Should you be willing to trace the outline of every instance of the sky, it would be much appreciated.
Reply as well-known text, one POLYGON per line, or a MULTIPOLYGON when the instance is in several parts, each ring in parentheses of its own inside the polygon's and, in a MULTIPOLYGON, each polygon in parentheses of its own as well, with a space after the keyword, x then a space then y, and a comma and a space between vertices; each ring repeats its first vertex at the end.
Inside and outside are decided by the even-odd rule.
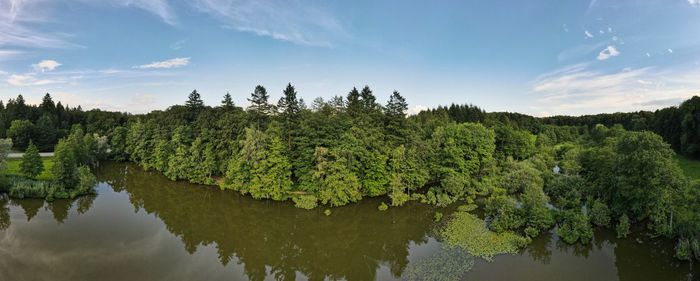
POLYGON ((604 112, 651 110, 678 104, 683 100, 700 93, 700 0, 587 0, 474 1, 294 0, 0 0, 0 101, 22 94, 29 103, 39 103, 45 93, 51 93, 55 100, 74 106, 141 113, 183 103, 194 88, 201 93, 206 105, 217 105, 228 91, 239 106, 248 106, 247 98, 257 84, 265 86, 275 103, 287 83, 293 83, 300 96, 309 103, 315 98, 345 95, 353 87, 370 86, 380 102, 385 102, 395 89, 407 98, 410 112, 452 103, 471 103, 490 111, 520 112, 537 116, 594 114, 604 112))

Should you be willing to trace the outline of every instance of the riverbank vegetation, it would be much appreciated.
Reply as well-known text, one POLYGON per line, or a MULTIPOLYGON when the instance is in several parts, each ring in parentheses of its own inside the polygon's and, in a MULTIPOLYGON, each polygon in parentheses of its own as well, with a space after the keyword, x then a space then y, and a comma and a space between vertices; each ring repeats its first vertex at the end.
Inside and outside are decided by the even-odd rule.
POLYGON ((82 195, 95 194, 94 188, 97 182, 89 167, 91 165, 96 165, 100 149, 99 143, 91 135, 84 135, 80 126, 76 126, 66 138, 58 140, 54 157, 42 159, 39 155, 38 149, 31 140, 22 158, 7 160, 7 152, 11 146, 12 140, 4 140, 0 152, 0 161, 5 168, 0 176, 0 190, 5 192, 12 198, 42 198, 50 201, 54 199, 72 199, 82 195))
MULTIPOLYGON (((697 159, 700 145, 700 98, 694 97, 680 106, 649 112, 572 117, 537 118, 515 113, 487 113, 473 105, 439 107, 407 117, 408 104, 399 92, 393 91, 385 105, 379 104, 371 88, 351 89, 347 95, 307 102, 297 97, 296 89, 289 83, 275 104, 263 86, 256 86, 249 98, 250 105, 245 109, 234 104, 228 93, 216 107, 206 106, 195 89, 184 104, 133 116, 107 112, 58 109, 47 94, 41 106, 20 105, 20 97, 10 101, 1 111, 9 127, 7 134, 20 144, 39 143, 40 130, 30 128, 42 119, 51 119, 59 136, 66 136, 57 144, 52 171, 56 181, 64 186, 81 186, 80 166, 96 165, 100 159, 135 162, 144 169, 162 172, 167 178, 217 186, 266 200, 292 200, 299 208, 334 207, 356 202, 365 197, 385 196, 387 206, 398 207, 411 200, 443 207, 456 202, 483 202, 485 220, 484 229, 472 228, 478 223, 462 212, 448 221, 460 240, 467 234, 488 232, 487 238, 513 234, 524 239, 535 237, 554 228, 566 243, 591 243, 594 228, 614 228, 624 237, 633 224, 646 225, 651 234, 678 239, 679 258, 691 257, 700 236, 700 186, 684 175, 676 158, 677 152, 690 159, 697 159), (63 128, 74 125, 68 132, 63 128)), ((487 257, 502 251, 473 251, 487 257)))

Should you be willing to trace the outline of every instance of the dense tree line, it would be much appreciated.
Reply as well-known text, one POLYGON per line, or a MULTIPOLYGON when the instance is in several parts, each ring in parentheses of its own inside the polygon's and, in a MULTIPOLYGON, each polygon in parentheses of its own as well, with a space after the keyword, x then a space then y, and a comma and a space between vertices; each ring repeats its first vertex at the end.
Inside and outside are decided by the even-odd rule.
MULTIPOLYGON (((700 219, 696 218, 700 186, 684 177, 675 161, 673 148, 693 157, 698 143, 699 98, 695 97, 679 106, 651 112, 540 119, 516 113, 487 113, 473 105, 441 107, 407 117, 407 102, 399 92, 392 92, 386 104, 382 105, 368 86, 325 100, 319 97, 308 104, 298 97, 294 87, 289 83, 277 102, 270 101, 270 95, 262 85, 255 86, 248 100, 251 104, 245 109, 234 104, 230 94, 226 94, 218 106, 206 106, 197 90, 191 92, 186 103, 142 115, 127 116, 122 114, 75 110, 76 122, 88 128, 85 134, 79 125, 57 147, 57 159, 66 166, 75 167, 72 163, 90 164, 108 153, 114 160, 135 162, 145 169, 160 171, 170 179, 218 185, 223 189, 235 190, 258 199, 291 200, 300 208, 313 208, 319 205, 340 206, 369 197, 386 195, 392 206, 399 206, 411 199, 444 207, 458 200, 472 202, 478 197, 484 198, 488 227, 495 232, 512 231, 534 237, 556 225, 559 235, 568 243, 588 243, 592 238, 594 227, 614 227, 620 236, 626 236, 632 223, 646 224, 654 233, 679 239, 679 257, 683 252, 700 254, 700 219), (676 140, 669 132, 677 132, 677 145, 665 143, 663 138, 676 140), (92 151, 83 155, 82 150, 92 151)), ((75 174, 62 172, 60 166, 53 171, 65 182, 76 183, 75 174)), ((38 143, 31 134, 21 135, 10 129, 13 140, 38 143)), ((21 128, 34 122, 30 119, 12 120, 21 128)))
POLYGON ((543 123, 555 125, 584 126, 592 129, 598 124, 602 124, 609 127, 618 124, 622 125, 626 130, 641 131, 648 130, 659 134, 677 152, 690 158, 696 159, 700 159, 700 97, 695 96, 683 102, 680 106, 674 106, 657 110, 653 112, 647 111, 643 111, 628 113, 620 113, 588 115, 578 117, 568 116, 557 116, 541 119, 543 123))
POLYGON ((52 151, 58 140, 68 135, 73 125, 81 124, 89 134, 108 135, 112 129, 126 122, 128 115, 123 113, 102 111, 97 109, 84 112, 80 106, 71 107, 60 102, 55 103, 48 92, 39 105, 28 105, 23 96, 19 95, 13 99, 9 99, 6 103, 0 102, 0 138, 8 137, 12 139, 15 149, 23 151, 29 146, 30 141, 34 143, 40 151, 52 151))

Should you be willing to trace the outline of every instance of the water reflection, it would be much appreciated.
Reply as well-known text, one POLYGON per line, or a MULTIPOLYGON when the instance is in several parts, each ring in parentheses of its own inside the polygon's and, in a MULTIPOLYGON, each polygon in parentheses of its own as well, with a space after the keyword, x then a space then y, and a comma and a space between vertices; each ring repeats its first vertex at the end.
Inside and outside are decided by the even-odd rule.
POLYGON ((299 272, 311 280, 370 280, 375 279, 378 268, 383 265, 388 267, 394 278, 399 278, 408 264, 408 248, 411 243, 425 243, 432 225, 433 209, 427 206, 416 204, 380 213, 375 209, 379 201, 333 209, 332 216, 322 215, 321 210, 309 211, 297 209, 288 203, 270 202, 252 202, 249 198, 207 187, 193 188, 189 185, 168 182, 156 174, 141 171, 130 165, 106 165, 100 173, 100 180, 108 182, 116 191, 125 190, 129 195, 129 200, 136 210, 144 210, 162 220, 169 231, 181 239, 186 250, 193 254, 199 246, 212 245, 216 248, 219 260, 224 265, 235 259, 244 266, 246 275, 252 280, 264 280, 266 276, 272 276, 277 280, 294 280, 299 272))
POLYGON ((667 241, 640 236, 618 241, 610 231, 597 231, 592 245, 568 245, 560 241, 553 232, 538 238, 521 254, 500 256, 490 263, 453 249, 446 249, 435 239, 434 208, 416 203, 382 212, 377 211, 378 199, 368 199, 358 204, 334 209, 332 216, 325 216, 322 209, 310 211, 296 209, 289 203, 257 201, 233 192, 224 192, 215 188, 172 182, 155 173, 144 172, 136 166, 120 164, 106 164, 98 171, 99 195, 46 203, 41 200, 14 200, 0 196, 0 280, 324 280, 653 280, 693 280, 698 271, 672 258, 673 248, 667 241))

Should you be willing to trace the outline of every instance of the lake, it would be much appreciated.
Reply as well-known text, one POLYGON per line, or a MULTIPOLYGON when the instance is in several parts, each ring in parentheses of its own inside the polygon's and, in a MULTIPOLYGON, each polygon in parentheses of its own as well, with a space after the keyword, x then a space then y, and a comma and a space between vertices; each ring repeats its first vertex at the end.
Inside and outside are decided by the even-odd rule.
POLYGON ((158 173, 145 171, 131 164, 106 163, 96 171, 99 180, 98 195, 45 203, 41 200, 0 199, 0 280, 343 280, 434 280, 440 277, 457 276, 464 280, 697 280, 700 271, 689 263, 673 260, 673 242, 639 235, 619 241, 610 231, 597 231, 592 245, 566 245, 553 234, 541 236, 519 254, 497 256, 491 263, 447 248, 439 242, 436 234, 440 224, 432 221, 436 210, 449 216, 450 210, 411 202, 405 206, 381 212, 376 209, 382 198, 370 198, 349 206, 333 208, 331 216, 326 216, 321 207, 310 211, 294 208, 291 202, 258 201, 231 191, 222 191, 217 188, 170 181, 158 173))

